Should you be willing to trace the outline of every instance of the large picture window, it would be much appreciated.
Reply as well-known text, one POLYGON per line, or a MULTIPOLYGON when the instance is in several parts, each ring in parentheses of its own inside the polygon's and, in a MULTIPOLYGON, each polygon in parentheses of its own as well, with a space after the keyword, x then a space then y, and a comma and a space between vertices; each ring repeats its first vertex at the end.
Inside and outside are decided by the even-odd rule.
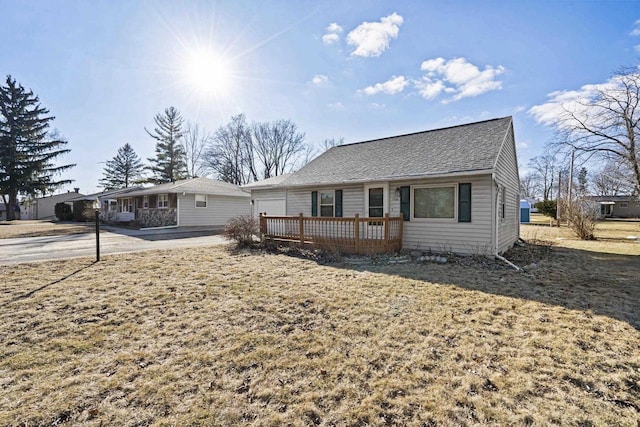
POLYGON ((334 217, 334 191, 324 191, 320 193, 320 217, 334 217))
POLYGON ((441 186, 439 187, 418 187, 414 188, 413 208, 413 218, 436 219, 455 219, 455 205, 456 191, 454 186, 441 186))
POLYGON ((158 208, 167 208, 169 207, 169 203, 168 194, 159 194, 158 197, 158 202, 157 204, 158 208))

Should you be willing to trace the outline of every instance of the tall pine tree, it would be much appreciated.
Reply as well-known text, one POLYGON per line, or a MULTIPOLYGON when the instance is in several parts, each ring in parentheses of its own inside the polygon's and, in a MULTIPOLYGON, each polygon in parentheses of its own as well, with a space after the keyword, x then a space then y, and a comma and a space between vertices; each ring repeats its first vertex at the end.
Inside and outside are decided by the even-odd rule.
POLYGON ((15 220, 14 207, 17 203, 17 196, 43 194, 50 192, 61 186, 71 183, 68 179, 55 180, 54 177, 75 165, 55 165, 55 159, 64 154, 69 153, 69 149, 62 148, 67 142, 61 139, 54 133, 48 132, 50 123, 56 117, 48 116, 49 110, 39 105, 39 98, 19 84, 11 76, 7 76, 5 85, 0 87, 0 193, 7 208, 7 220, 15 220))
POLYGON ((125 145, 119 148, 116 156, 112 160, 108 160, 103 171, 104 178, 100 180, 100 185, 107 190, 126 188, 132 185, 140 182, 144 167, 140 158, 129 143, 125 143, 125 145))
POLYGON ((150 136, 156 140, 155 157, 146 159, 151 163, 147 168, 152 172, 153 176, 147 180, 155 184, 170 182, 174 182, 188 177, 185 152, 180 140, 183 134, 182 127, 183 123, 183 119, 178 111, 173 107, 166 108, 163 115, 159 113, 153 118, 156 125, 152 133, 145 128, 145 130, 150 136))

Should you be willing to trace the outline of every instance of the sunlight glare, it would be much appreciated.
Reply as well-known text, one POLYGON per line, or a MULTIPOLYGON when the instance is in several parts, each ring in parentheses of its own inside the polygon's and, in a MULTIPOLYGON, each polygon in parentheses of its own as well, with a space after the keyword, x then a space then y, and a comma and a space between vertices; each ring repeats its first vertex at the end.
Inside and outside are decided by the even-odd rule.
POLYGON ((206 94, 223 95, 228 92, 231 81, 230 65, 221 57, 212 52, 199 50, 193 53, 187 58, 184 71, 189 84, 196 91, 206 94))

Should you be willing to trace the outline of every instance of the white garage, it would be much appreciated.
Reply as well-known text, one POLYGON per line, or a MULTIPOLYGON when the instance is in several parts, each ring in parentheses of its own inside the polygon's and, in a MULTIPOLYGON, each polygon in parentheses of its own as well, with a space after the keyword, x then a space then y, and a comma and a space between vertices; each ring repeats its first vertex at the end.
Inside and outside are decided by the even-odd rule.
POLYGON ((286 203, 285 198, 273 198, 269 199, 254 199, 254 215, 257 216, 261 213, 265 214, 278 216, 282 216, 286 215, 286 203))
POLYGON ((269 215, 282 216, 286 215, 286 193, 284 189, 273 189, 273 186, 283 182, 292 174, 284 174, 261 181, 244 185, 242 188, 245 190, 262 190, 258 192, 252 191, 251 203, 253 216, 258 217, 260 213, 265 213, 269 215))

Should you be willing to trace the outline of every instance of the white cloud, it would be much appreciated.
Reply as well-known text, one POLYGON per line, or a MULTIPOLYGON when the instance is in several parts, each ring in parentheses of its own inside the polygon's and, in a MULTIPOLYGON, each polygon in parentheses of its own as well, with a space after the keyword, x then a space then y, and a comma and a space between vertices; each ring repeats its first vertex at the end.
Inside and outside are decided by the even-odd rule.
POLYGON ((340 102, 339 101, 335 103, 331 103, 327 104, 327 107, 332 110, 340 111, 345 110, 345 106, 340 102))
POLYGON ((514 110, 514 113, 518 113, 526 110, 526 106, 522 105, 521 106, 517 106, 514 110))
POLYGON ((312 81, 313 84, 317 85, 321 85, 328 82, 328 76, 320 74, 313 76, 312 81))
POLYGON ((584 85, 579 90, 566 90, 550 92, 547 96, 548 100, 542 104, 533 106, 528 110, 528 114, 532 116, 539 123, 547 125, 560 125, 561 119, 569 113, 578 119, 586 122, 599 119, 589 114, 589 109, 588 105, 593 98, 601 91, 610 91, 620 86, 618 79, 615 75, 605 83, 584 85))
POLYGON ((635 51, 639 53, 640 53, 640 44, 635 46, 634 47, 635 51))
POLYGON ((370 103, 369 105, 370 109, 375 110, 380 110, 385 108, 387 106, 384 104, 374 103, 370 103))
POLYGON ((376 83, 375 85, 369 86, 364 89, 359 91, 367 95, 373 95, 381 92, 387 94, 392 95, 401 92, 410 82, 403 76, 392 76, 392 78, 387 81, 383 83, 376 83))
POLYGON ((336 23, 331 23, 326 29, 327 33, 323 35, 322 40, 325 45, 329 45, 339 42, 340 38, 339 34, 343 32, 343 28, 336 23))
POLYGON ((394 12, 393 14, 381 18, 380 22, 364 22, 350 32, 347 36, 347 42, 350 46, 354 46, 355 50, 351 54, 352 56, 371 57, 378 57, 389 48, 390 40, 397 38, 400 26, 403 24, 403 17, 394 12))
POLYGON ((333 33, 329 33, 331 34, 327 34, 323 35, 322 40, 325 45, 330 45, 336 43, 340 40, 340 38, 337 34, 333 33))
POLYGON ((441 57, 424 61, 420 69, 426 73, 421 80, 414 82, 420 93, 426 99, 433 99, 442 93, 452 94, 453 97, 442 102, 456 101, 468 97, 474 97, 484 93, 502 88, 502 82, 496 78, 505 72, 504 66, 486 66, 483 71, 463 58, 456 58, 448 60, 441 57))
POLYGON ((634 27, 635 27, 630 33, 631 36, 640 36, 640 19, 639 19, 634 22, 634 27))
POLYGON ((339 25, 336 23, 332 23, 326 28, 327 32, 332 33, 341 33, 343 32, 343 28, 339 25))

